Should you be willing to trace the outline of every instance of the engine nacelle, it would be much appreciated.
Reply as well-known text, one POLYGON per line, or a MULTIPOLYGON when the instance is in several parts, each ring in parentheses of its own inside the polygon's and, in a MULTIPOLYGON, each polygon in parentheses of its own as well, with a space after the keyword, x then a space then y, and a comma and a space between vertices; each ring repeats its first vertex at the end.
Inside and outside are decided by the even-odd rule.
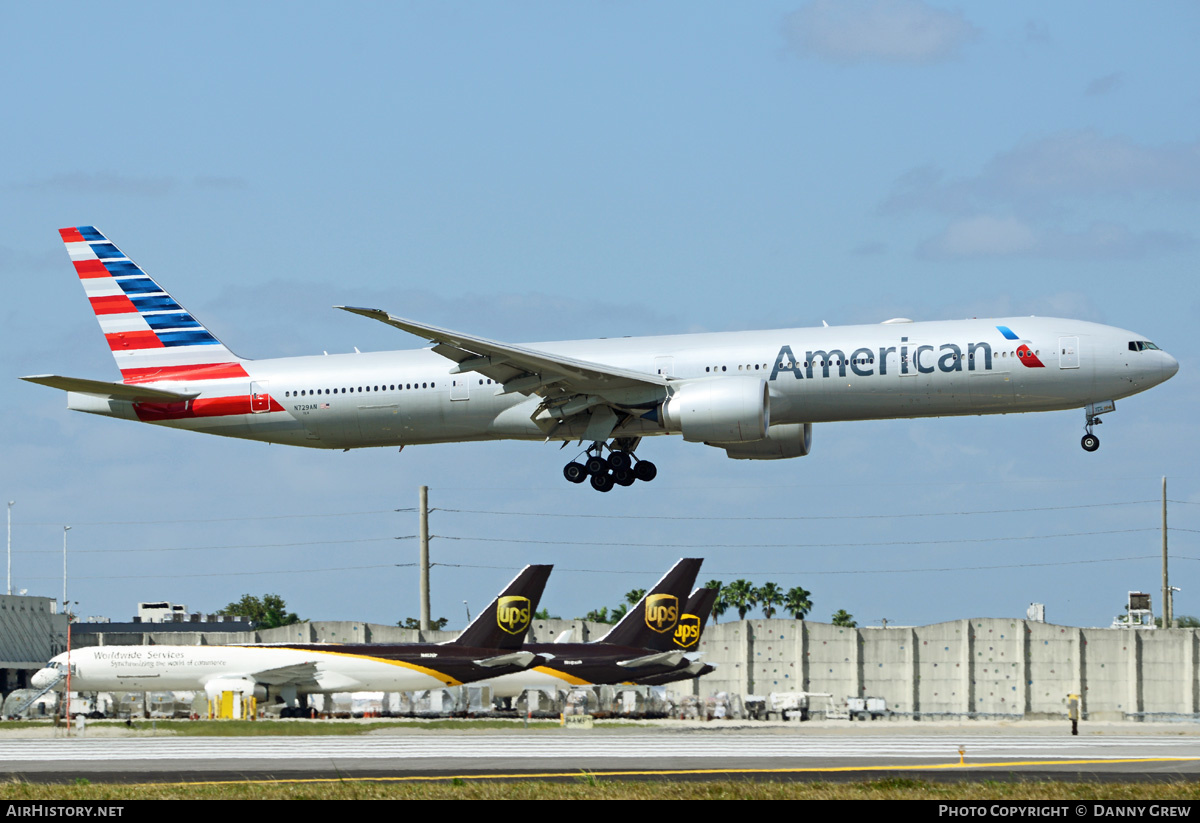
POLYGON ((785 424, 772 427, 765 439, 749 443, 708 443, 711 445, 723 448, 727 451, 727 456, 732 459, 763 460, 791 458, 805 456, 810 452, 812 440, 812 423, 785 424))
POLYGON ((719 441, 723 443, 742 443, 760 440, 766 437, 769 424, 769 395, 766 380, 747 376, 716 378, 683 383, 662 406, 660 419, 668 429, 681 431, 685 440, 695 442, 719 441))

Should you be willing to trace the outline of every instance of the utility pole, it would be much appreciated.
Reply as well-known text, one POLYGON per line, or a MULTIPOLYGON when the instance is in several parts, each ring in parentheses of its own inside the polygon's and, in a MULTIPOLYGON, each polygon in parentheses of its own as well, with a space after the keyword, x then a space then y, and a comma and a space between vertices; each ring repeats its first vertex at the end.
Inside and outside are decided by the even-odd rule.
POLYGON ((428 510, 428 486, 420 486, 419 491, 419 535, 420 551, 419 555, 420 617, 420 631, 425 632, 430 631, 430 614, 429 545, 428 510))
POLYGON ((11 514, 12 508, 15 502, 10 500, 7 504, 7 594, 12 595, 11 568, 11 555, 12 551, 11 532, 11 514))
POLYGON ((67 611, 67 581, 68 577, 67 572, 67 533, 71 530, 71 526, 63 526, 63 592, 62 601, 64 613, 67 611))
POLYGON ((1162 628, 1171 628, 1173 617, 1172 593, 1169 586, 1168 567, 1167 499, 1167 480, 1165 475, 1162 479, 1161 539, 1162 547, 1162 563, 1163 621, 1162 628))

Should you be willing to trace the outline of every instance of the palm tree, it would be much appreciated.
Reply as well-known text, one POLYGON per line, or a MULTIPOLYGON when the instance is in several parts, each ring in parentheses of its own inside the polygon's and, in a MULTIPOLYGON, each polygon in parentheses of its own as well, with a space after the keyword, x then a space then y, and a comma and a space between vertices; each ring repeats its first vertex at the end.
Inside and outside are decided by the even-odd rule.
POLYGON ((812 593, 798 586, 789 590, 786 594, 784 600, 784 609, 793 615, 795 619, 802 620, 813 607, 810 598, 812 593))
POLYGON ((853 619, 853 615, 848 613, 844 609, 840 609, 832 615, 831 621, 833 625, 843 627, 856 627, 857 623, 853 619))
POLYGON ((713 603, 712 610, 712 615, 714 624, 719 623, 718 617, 728 611, 729 605, 724 593, 722 581, 713 579, 707 582, 704 587, 708 589, 716 589, 718 594, 713 603))
POLYGON ((776 607, 784 602, 784 592, 775 582, 768 582, 754 590, 754 597, 758 604, 762 605, 764 616, 768 619, 772 618, 776 610, 776 607))
POLYGON ((743 579, 739 579, 724 587, 722 592, 729 605, 738 611, 740 619, 745 619, 747 613, 756 605, 755 590, 751 583, 743 579))
POLYGON ((625 601, 629 607, 635 606, 641 601, 645 595, 647 589, 641 588, 643 589, 635 589, 630 591, 625 594, 625 601))

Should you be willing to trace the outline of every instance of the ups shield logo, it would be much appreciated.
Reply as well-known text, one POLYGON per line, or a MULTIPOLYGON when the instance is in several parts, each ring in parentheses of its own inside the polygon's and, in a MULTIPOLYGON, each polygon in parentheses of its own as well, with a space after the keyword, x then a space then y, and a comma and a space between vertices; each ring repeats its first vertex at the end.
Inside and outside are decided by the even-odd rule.
POLYGON ((673 641, 677 646, 687 649, 697 644, 700 636, 700 617, 690 614, 683 614, 680 618, 673 634, 673 641))
POLYGON ((650 629, 661 634, 671 631, 677 624, 679 613, 678 598, 668 594, 653 594, 646 597, 645 610, 645 622, 650 629))
POLYGON ((497 609, 497 618, 498 626, 504 631, 513 635, 518 635, 526 631, 529 626, 532 614, 530 600, 522 596, 503 596, 499 598, 497 609))

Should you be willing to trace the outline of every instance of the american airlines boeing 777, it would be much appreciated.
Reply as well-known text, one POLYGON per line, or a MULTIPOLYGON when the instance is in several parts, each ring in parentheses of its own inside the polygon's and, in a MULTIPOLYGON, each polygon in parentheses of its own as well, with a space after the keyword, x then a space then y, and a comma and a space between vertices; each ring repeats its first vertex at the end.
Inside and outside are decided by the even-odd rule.
POLYGON ((1086 321, 1033 317, 921 322, 900 318, 869 325, 565 341, 514 345, 404 319, 379 309, 338 306, 430 341, 430 349, 250 360, 236 356, 95 227, 81 226, 59 231, 120 371, 121 383, 43 374, 22 379, 67 391, 70 409, 202 432, 298 446, 335 449, 508 439, 586 442, 586 451, 563 468, 566 479, 605 491, 656 477, 655 465, 634 455, 643 436, 669 434, 722 449, 733 459, 775 459, 807 456, 816 422, 1085 409, 1083 449, 1094 452, 1100 444, 1092 429, 1118 400, 1157 385, 1177 373, 1178 362, 1143 335, 1086 321))

